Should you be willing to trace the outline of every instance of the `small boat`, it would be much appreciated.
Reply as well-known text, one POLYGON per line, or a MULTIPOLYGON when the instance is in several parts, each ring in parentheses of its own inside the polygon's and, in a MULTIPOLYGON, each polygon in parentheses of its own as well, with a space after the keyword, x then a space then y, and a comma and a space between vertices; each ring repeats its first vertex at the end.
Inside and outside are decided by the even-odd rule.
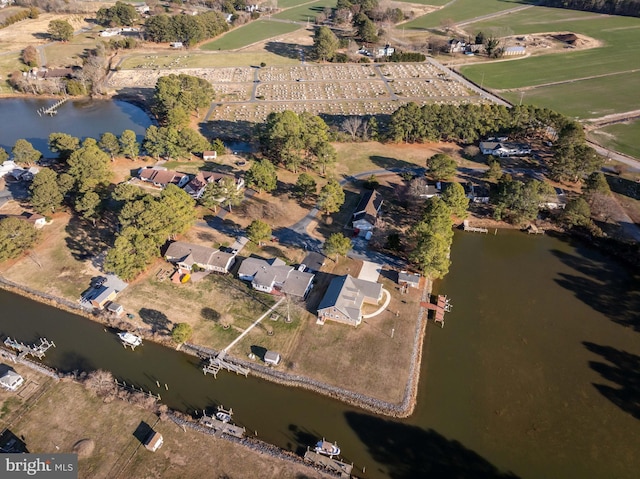
POLYGON ((332 457, 340 454, 340 448, 334 442, 333 444, 324 440, 318 441, 314 449, 316 453, 332 457))
POLYGON ((141 337, 129 332, 119 332, 118 336, 125 346, 129 346, 134 347, 138 346, 142 344, 142 339, 141 337))
POLYGON ((228 413, 223 411, 219 411, 215 413, 216 418, 220 421, 224 423, 229 423, 231 420, 231 415, 228 413))

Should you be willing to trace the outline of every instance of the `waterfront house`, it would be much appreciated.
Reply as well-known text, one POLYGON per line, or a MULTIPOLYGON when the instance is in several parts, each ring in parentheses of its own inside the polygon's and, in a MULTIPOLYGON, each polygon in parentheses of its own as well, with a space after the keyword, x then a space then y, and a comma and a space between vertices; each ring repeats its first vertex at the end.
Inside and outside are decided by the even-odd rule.
POLYGON ((90 293, 84 299, 89 301, 92 306, 99 309, 104 309, 107 304, 115 299, 119 293, 129 285, 113 274, 108 274, 104 280, 98 285, 91 289, 90 293))
POLYGON ((354 326, 358 326, 361 322, 363 317, 362 310, 364 304, 376 304, 382 299, 382 284, 355 278, 349 275, 335 277, 331 282, 325 294, 318 307, 317 314, 317 324, 324 324, 327 320, 334 321, 354 326))
MULTIPOLYGON (((185 192, 186 192, 195 199, 199 199, 203 194, 208 184, 214 183, 219 183, 224 178, 231 178, 234 180, 237 190, 240 190, 244 185, 244 179, 241 177, 236 177, 232 175, 224 173, 205 171, 200 171, 184 187, 185 192)), ((225 198, 219 198, 218 201, 222 202, 225 198)))
POLYGON ((287 265, 281 260, 277 258, 273 258, 269 260, 251 257, 243 260, 238 271, 238 275, 239 279, 251 282, 253 288, 267 293, 278 294, 287 294, 298 297, 304 298, 312 288, 312 283, 315 275, 311 273, 305 272, 300 268, 296 269, 291 266, 287 265))
POLYGON ((377 219, 378 214, 383 202, 381 195, 375 190, 365 192, 362 196, 361 199, 352 216, 353 218, 353 227, 359 231, 361 235, 366 235, 366 233, 374 229, 377 219))
POLYGON ((170 184, 174 184, 181 188, 189 181, 189 176, 185 174, 169 170, 159 167, 143 167, 138 172, 138 178, 142 181, 151 183, 155 186, 162 188, 164 188, 170 184))
POLYGON ((1 370, 5 370, 0 376, 0 387, 10 391, 16 391, 24 382, 24 378, 8 366, 4 365, 0 365, 1 370))
POLYGON ((235 262, 236 253, 230 252, 224 252, 218 249, 179 241, 175 241, 170 244, 165 253, 165 259, 183 270, 191 271, 194 265, 199 267, 207 271, 214 271, 227 274, 235 262))
POLYGON ((146 449, 152 452, 156 452, 163 444, 163 436, 158 432, 152 430, 147 437, 144 443, 146 449))

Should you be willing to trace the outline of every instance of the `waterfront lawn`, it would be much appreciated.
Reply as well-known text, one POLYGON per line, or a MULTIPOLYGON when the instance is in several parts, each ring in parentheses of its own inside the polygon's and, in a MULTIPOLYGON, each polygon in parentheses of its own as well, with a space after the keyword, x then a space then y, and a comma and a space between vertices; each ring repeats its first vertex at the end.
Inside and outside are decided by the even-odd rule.
POLYGON ((260 477, 271 478, 291 478, 298 477, 321 478, 327 476, 306 467, 282 461, 233 443, 188 429, 184 430, 170 421, 158 421, 157 416, 134 405, 118 400, 107 403, 96 397, 79 384, 64 381, 55 384, 47 394, 17 422, 11 426, 11 431, 19 437, 24 436, 27 448, 34 453, 71 453, 76 442, 85 439, 92 440, 95 445, 93 453, 86 457, 80 457, 78 477, 98 479, 108 479, 116 477, 160 477, 164 478, 221 477, 255 477, 255 471, 260 471, 260 477), (149 426, 163 435, 164 445, 154 454, 146 450, 134 433, 146 430, 149 426))
POLYGON ((607 126, 589 133, 596 141, 604 146, 640 159, 640 145, 638 141, 640 137, 640 120, 636 120, 628 123, 621 123, 607 126))
POLYGON ((274 37, 292 32, 301 28, 300 25, 264 20, 259 20, 244 25, 225 34, 214 41, 203 44, 200 48, 203 50, 231 50, 240 48, 274 37))

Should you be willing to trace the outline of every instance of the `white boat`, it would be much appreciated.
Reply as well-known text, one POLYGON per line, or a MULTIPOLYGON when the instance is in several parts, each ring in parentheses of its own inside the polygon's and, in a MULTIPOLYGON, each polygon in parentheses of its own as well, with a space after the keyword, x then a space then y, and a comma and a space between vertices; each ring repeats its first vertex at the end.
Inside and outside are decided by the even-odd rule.
POLYGON ((134 347, 138 346, 142 344, 142 339, 141 337, 129 332, 119 332, 118 336, 125 346, 129 346, 134 347))
POLYGON ((324 440, 318 441, 314 449, 316 453, 332 457, 340 454, 340 448, 334 442, 333 444, 324 440))
POLYGON ((231 420, 231 416, 229 413, 222 411, 218 411, 215 415, 218 420, 224 423, 229 423, 231 420))

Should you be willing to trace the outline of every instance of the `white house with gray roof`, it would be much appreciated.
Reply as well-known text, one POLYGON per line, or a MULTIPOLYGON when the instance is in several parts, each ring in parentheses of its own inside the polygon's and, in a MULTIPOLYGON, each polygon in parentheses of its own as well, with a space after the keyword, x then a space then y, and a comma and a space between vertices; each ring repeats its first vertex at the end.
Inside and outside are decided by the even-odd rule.
POLYGON ((331 282, 325 294, 318 307, 317 318, 317 324, 324 324, 327 320, 334 321, 354 326, 358 326, 362 320, 362 308, 364 303, 376 305, 382 299, 382 284, 355 278, 349 275, 335 277, 331 282))
POLYGON ((282 293, 304 298, 312 288, 312 283, 314 278, 314 274, 305 272, 285 264, 282 260, 275 258, 268 260, 251 257, 243 260, 238 271, 238 275, 239 279, 251 282, 254 289, 268 293, 282 293))
POLYGON ((214 271, 227 274, 235 262, 236 254, 229 252, 224 252, 218 249, 208 247, 179 241, 171 243, 165 253, 165 259, 183 269, 191 271, 194 265, 195 265, 207 271, 214 271))

